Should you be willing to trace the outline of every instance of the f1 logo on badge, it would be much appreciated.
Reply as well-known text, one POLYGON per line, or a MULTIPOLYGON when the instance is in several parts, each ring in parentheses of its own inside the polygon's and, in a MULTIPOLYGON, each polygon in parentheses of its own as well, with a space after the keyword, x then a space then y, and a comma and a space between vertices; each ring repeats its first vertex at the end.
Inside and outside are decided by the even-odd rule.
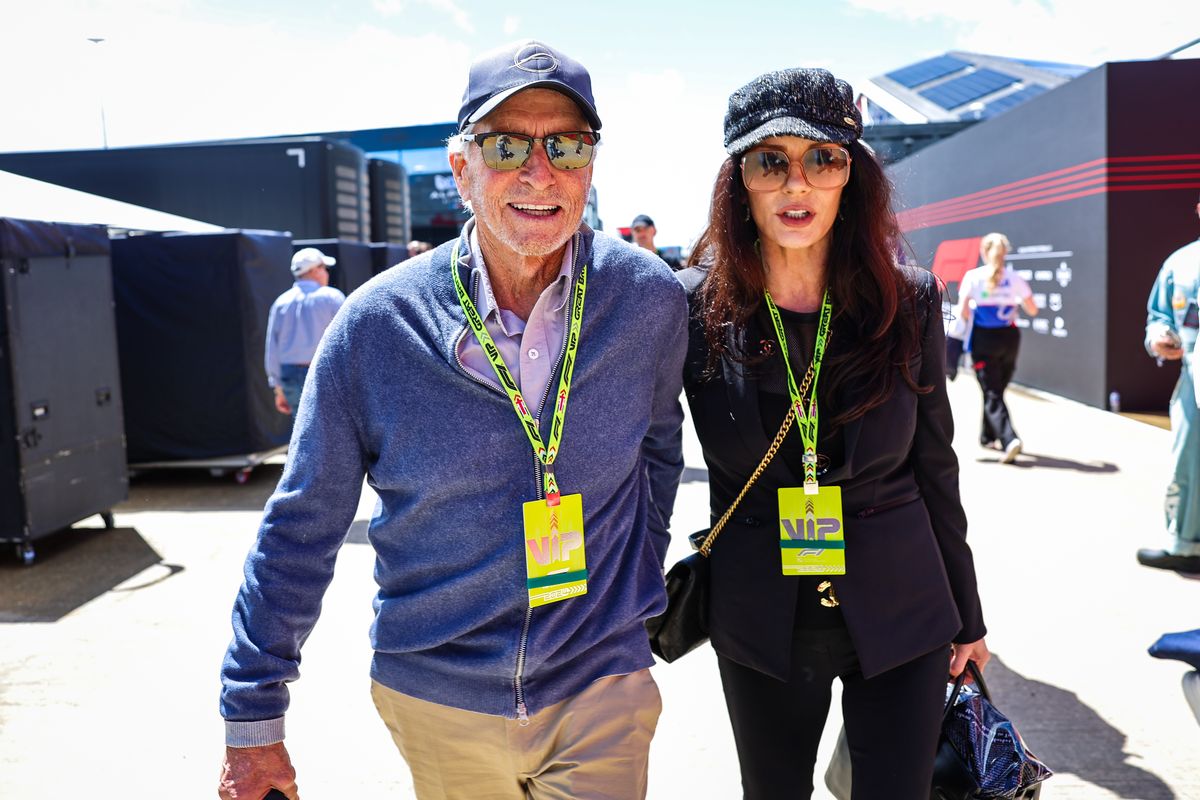
POLYGON ((532 557, 539 565, 546 566, 555 562, 564 562, 570 559, 572 551, 582 546, 583 540, 582 533, 578 531, 566 531, 559 536, 553 535, 527 539, 527 546, 532 557))
POLYGON ((835 518, 799 519, 791 520, 786 518, 781 520, 784 530, 791 540, 825 540, 828 536, 839 533, 841 529, 841 522, 835 518))

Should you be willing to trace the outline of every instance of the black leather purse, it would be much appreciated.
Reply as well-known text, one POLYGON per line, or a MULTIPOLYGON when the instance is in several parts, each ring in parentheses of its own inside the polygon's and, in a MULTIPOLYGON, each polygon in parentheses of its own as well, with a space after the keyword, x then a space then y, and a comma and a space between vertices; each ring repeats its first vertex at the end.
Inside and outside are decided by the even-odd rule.
POLYGON ((947 699, 935 762, 931 800, 969 800, 995 798, 1010 800, 1035 800, 1040 794, 1040 784, 1054 773, 1027 749, 1011 721, 994 706, 982 675, 974 661, 968 661, 967 667, 957 678, 947 699), (974 679, 978 690, 962 694, 968 672, 974 679))
POLYGON ((708 620, 710 573, 709 557, 714 542, 745 495, 773 459, 795 418, 795 408, 790 406, 779 431, 767 452, 739 494, 722 517, 712 528, 699 531, 689 535, 689 540, 695 551, 673 565, 666 576, 667 610, 662 614, 647 620, 646 625, 652 651, 657 656, 669 664, 708 641, 708 620))

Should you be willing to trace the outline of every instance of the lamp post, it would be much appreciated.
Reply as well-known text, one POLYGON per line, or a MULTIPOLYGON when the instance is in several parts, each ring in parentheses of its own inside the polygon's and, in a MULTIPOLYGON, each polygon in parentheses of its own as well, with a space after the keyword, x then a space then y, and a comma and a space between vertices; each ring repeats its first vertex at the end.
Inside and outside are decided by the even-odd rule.
MULTIPOLYGON (((102 70, 97 70, 101 83, 101 87, 99 92, 100 100, 100 113, 102 129, 102 138, 104 150, 108 148, 103 92, 103 81, 104 79, 102 70)), ((97 45, 102 43, 107 40, 102 37, 88 37, 87 41, 97 45)))

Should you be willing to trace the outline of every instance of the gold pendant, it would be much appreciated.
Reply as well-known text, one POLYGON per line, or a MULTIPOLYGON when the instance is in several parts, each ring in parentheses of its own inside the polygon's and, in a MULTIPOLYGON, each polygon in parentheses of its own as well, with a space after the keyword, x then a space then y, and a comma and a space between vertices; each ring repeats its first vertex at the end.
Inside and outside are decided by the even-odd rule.
POLYGON ((817 592, 823 592, 828 591, 828 597, 821 597, 820 600, 821 605, 828 608, 836 607, 840 605, 831 582, 832 581, 824 580, 817 587, 817 592))

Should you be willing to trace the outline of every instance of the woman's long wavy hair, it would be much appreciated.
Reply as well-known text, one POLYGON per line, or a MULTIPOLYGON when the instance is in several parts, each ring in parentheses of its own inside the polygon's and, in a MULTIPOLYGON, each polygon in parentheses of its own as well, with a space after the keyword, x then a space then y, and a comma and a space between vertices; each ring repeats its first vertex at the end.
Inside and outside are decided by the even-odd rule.
MULTIPOLYGON (((897 373, 912 390, 923 393, 933 388, 918 386, 908 364, 920 352, 920 332, 913 291, 895 262, 902 239, 891 205, 891 186, 882 168, 871 152, 857 141, 847 145, 852 158, 851 178, 843 190, 838 218, 832 229, 827 268, 828 289, 834 313, 833 330, 842 341, 831 346, 820 387, 823 398, 840 397, 843 401, 830 423, 834 429, 884 403, 893 393, 897 373), (843 387, 853 387, 853 391, 839 393, 843 387)), ((708 266, 708 275, 700 290, 699 312, 710 356, 709 368, 715 368, 723 356, 747 365, 765 358, 744 344, 747 325, 763 302, 767 276, 759 254, 757 228, 748 215, 748 195, 741 177, 740 157, 732 156, 722 164, 714 187, 708 224, 693 249, 689 264, 708 266)))

